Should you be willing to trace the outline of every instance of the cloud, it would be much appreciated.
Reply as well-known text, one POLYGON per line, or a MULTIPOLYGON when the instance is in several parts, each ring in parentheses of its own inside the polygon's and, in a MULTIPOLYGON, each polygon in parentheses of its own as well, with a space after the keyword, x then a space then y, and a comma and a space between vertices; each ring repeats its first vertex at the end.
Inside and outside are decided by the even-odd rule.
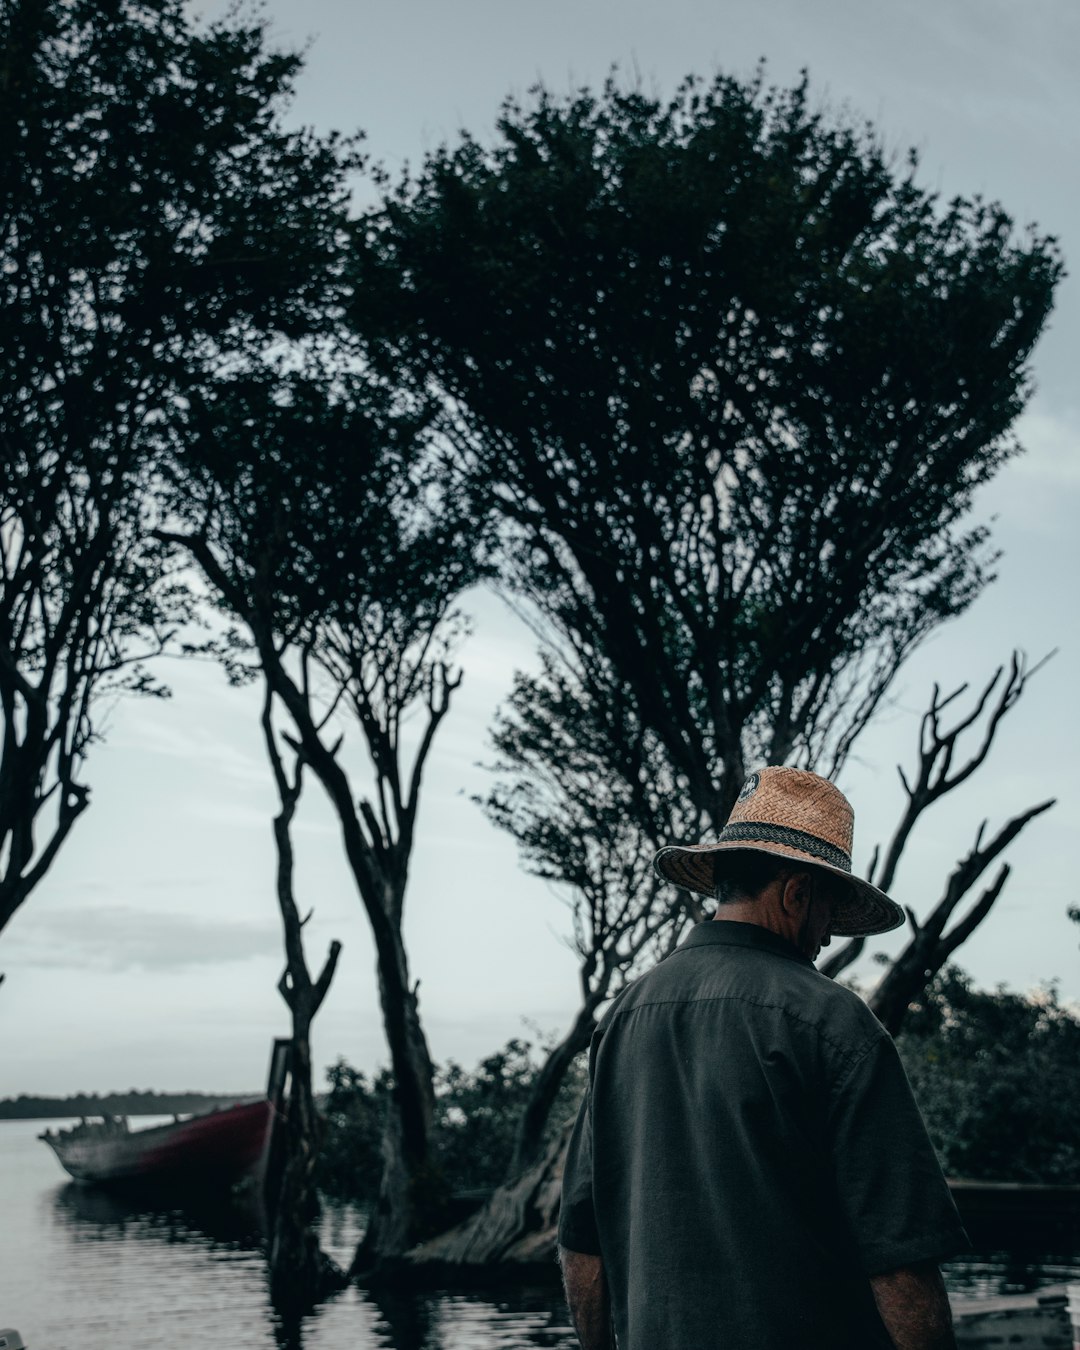
POLYGON ((84 906, 54 914, 48 919, 27 917, 8 941, 6 959, 11 966, 21 963, 28 966, 117 972, 131 969, 174 970, 280 955, 281 939, 276 923, 268 919, 233 919, 207 918, 175 911, 143 910, 116 905, 112 906, 84 906))

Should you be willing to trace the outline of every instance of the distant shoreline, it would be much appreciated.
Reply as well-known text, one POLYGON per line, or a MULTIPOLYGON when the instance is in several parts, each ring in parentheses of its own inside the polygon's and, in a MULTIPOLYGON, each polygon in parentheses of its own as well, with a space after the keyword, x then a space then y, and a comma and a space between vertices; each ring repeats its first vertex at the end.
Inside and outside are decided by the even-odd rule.
POLYGON ((66 1097, 36 1096, 21 1095, 15 1098, 0 1099, 0 1120, 49 1119, 79 1116, 123 1115, 130 1116, 176 1114, 194 1114, 258 1097, 260 1093, 212 1094, 197 1092, 162 1093, 147 1091, 130 1091, 104 1094, 77 1094, 66 1097))

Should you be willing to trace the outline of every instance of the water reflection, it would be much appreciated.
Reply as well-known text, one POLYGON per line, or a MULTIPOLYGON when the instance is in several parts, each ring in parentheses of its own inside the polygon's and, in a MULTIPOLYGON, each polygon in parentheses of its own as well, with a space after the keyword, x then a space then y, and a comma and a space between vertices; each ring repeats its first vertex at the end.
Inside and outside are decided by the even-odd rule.
MULTIPOLYGON (((28 1177, 23 1202, 15 1204, 19 1240, 0 1250, 5 1288, 21 1265, 23 1284, 33 1283, 30 1297, 14 1300, 15 1321, 31 1344, 92 1350, 164 1350, 182 1340, 201 1341, 212 1324, 215 1343, 236 1350, 570 1350, 576 1343, 557 1282, 454 1289, 345 1290, 307 1315, 282 1316, 270 1305, 260 1218, 249 1206, 200 1202, 196 1196, 167 1202, 134 1195, 124 1197, 73 1184, 30 1186, 28 1177)), ((950 1291, 970 1295, 1025 1291, 1080 1278, 1080 1224, 1073 1216, 967 1216, 976 1252, 945 1266, 950 1291)), ((340 1264, 347 1264, 363 1230, 363 1216, 350 1208, 327 1207, 322 1217, 321 1245, 340 1264)))
POLYGON ((57 1188, 53 1200, 57 1219, 71 1229, 73 1237, 80 1240, 111 1242, 126 1236, 175 1243, 193 1243, 212 1249, 220 1248, 255 1251, 262 1249, 264 1228, 262 1213, 256 1205, 239 1202, 224 1203, 211 1197, 190 1196, 186 1198, 119 1193, 71 1182, 57 1188))
POLYGON ((379 1315, 378 1330, 385 1338, 384 1343, 391 1346, 396 1350, 426 1350, 432 1343, 432 1311, 428 1298, 400 1290, 384 1290, 369 1294, 372 1303, 379 1315))
MULTIPOLYGON (((303 1315, 275 1310, 270 1301, 261 1218, 250 1206, 116 1194, 69 1182, 48 1192, 49 1225, 70 1254, 55 1266, 51 1276, 62 1282, 70 1305, 80 1311, 54 1323, 68 1334, 51 1342, 69 1345, 72 1327, 79 1324, 87 1350, 132 1350, 173 1344, 212 1311, 215 1340, 233 1350, 441 1350, 569 1350, 577 1344, 554 1273, 551 1282, 502 1284, 497 1288, 345 1290, 303 1315)), ((327 1207, 322 1217, 321 1244, 335 1259, 348 1261, 362 1232, 363 1216, 348 1208, 327 1207)), ((45 1325, 41 1322, 34 1340, 46 1345, 45 1325)))
POLYGON ((378 1342, 396 1350, 569 1350, 578 1344, 571 1328, 569 1315, 554 1279, 550 1284, 515 1283, 503 1286, 498 1292, 473 1290, 391 1291, 372 1292, 368 1297, 379 1312, 378 1332, 386 1339, 378 1342))

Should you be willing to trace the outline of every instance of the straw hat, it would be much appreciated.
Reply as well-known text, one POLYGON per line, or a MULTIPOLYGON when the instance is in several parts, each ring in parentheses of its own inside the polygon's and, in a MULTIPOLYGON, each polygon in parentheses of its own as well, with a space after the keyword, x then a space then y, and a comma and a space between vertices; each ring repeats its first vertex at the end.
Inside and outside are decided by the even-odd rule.
POLYGON ((661 877, 704 896, 715 896, 715 869, 723 852, 748 850, 767 853, 824 870, 848 882, 847 896, 836 903, 831 930, 836 935, 854 936, 869 935, 894 929, 904 922, 903 910, 876 887, 852 874, 851 856, 854 812, 846 797, 829 781, 813 773, 786 767, 767 767, 748 776, 729 818, 715 842, 665 847, 654 857, 654 868, 661 877))

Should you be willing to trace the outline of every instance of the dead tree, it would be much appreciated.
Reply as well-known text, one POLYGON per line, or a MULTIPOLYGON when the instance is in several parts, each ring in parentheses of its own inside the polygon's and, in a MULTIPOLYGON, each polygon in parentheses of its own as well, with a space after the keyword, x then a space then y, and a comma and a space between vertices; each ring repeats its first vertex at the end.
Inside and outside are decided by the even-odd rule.
MULTIPOLYGON (((1050 656, 1029 667, 1022 652, 1014 652, 1008 668, 1000 665, 967 712, 950 726, 943 726, 942 714, 968 691, 966 683, 944 697, 936 683, 920 725, 918 772, 910 779, 901 766, 897 770, 908 802, 884 853, 876 849, 867 878, 885 892, 891 888, 911 835, 924 811, 968 780, 985 762, 1002 721, 1020 699, 1028 682, 1050 656), (983 720, 980 742, 967 758, 958 758, 958 742, 983 720)), ((911 908, 906 908, 912 935, 905 949, 893 960, 868 1002, 893 1035, 899 1030, 911 1002, 990 913, 1010 874, 1007 864, 964 914, 948 928, 958 908, 989 866, 1032 820, 1055 804, 1052 798, 1013 817, 985 843, 986 822, 980 827, 972 851, 960 861, 948 879, 942 896, 927 918, 920 922, 911 908)), ((863 953, 866 938, 853 938, 820 967, 823 972, 835 978, 863 953)))
POLYGON ((311 916, 301 919, 295 898, 291 826, 302 790, 303 757, 297 753, 291 777, 286 772, 273 723, 273 697, 266 687, 261 724, 281 807, 273 823, 277 860, 276 893, 283 926, 286 963, 278 988, 290 1011, 292 1027, 289 1095, 283 1129, 284 1145, 280 1179, 271 1200, 269 1258, 272 1295, 278 1308, 309 1308, 331 1285, 343 1282, 342 1274, 321 1251, 311 1224, 318 1208, 313 1179, 320 1138, 320 1124, 313 1093, 310 1036, 312 1022, 328 993, 342 946, 334 940, 319 976, 312 981, 304 952, 303 927, 311 916))

